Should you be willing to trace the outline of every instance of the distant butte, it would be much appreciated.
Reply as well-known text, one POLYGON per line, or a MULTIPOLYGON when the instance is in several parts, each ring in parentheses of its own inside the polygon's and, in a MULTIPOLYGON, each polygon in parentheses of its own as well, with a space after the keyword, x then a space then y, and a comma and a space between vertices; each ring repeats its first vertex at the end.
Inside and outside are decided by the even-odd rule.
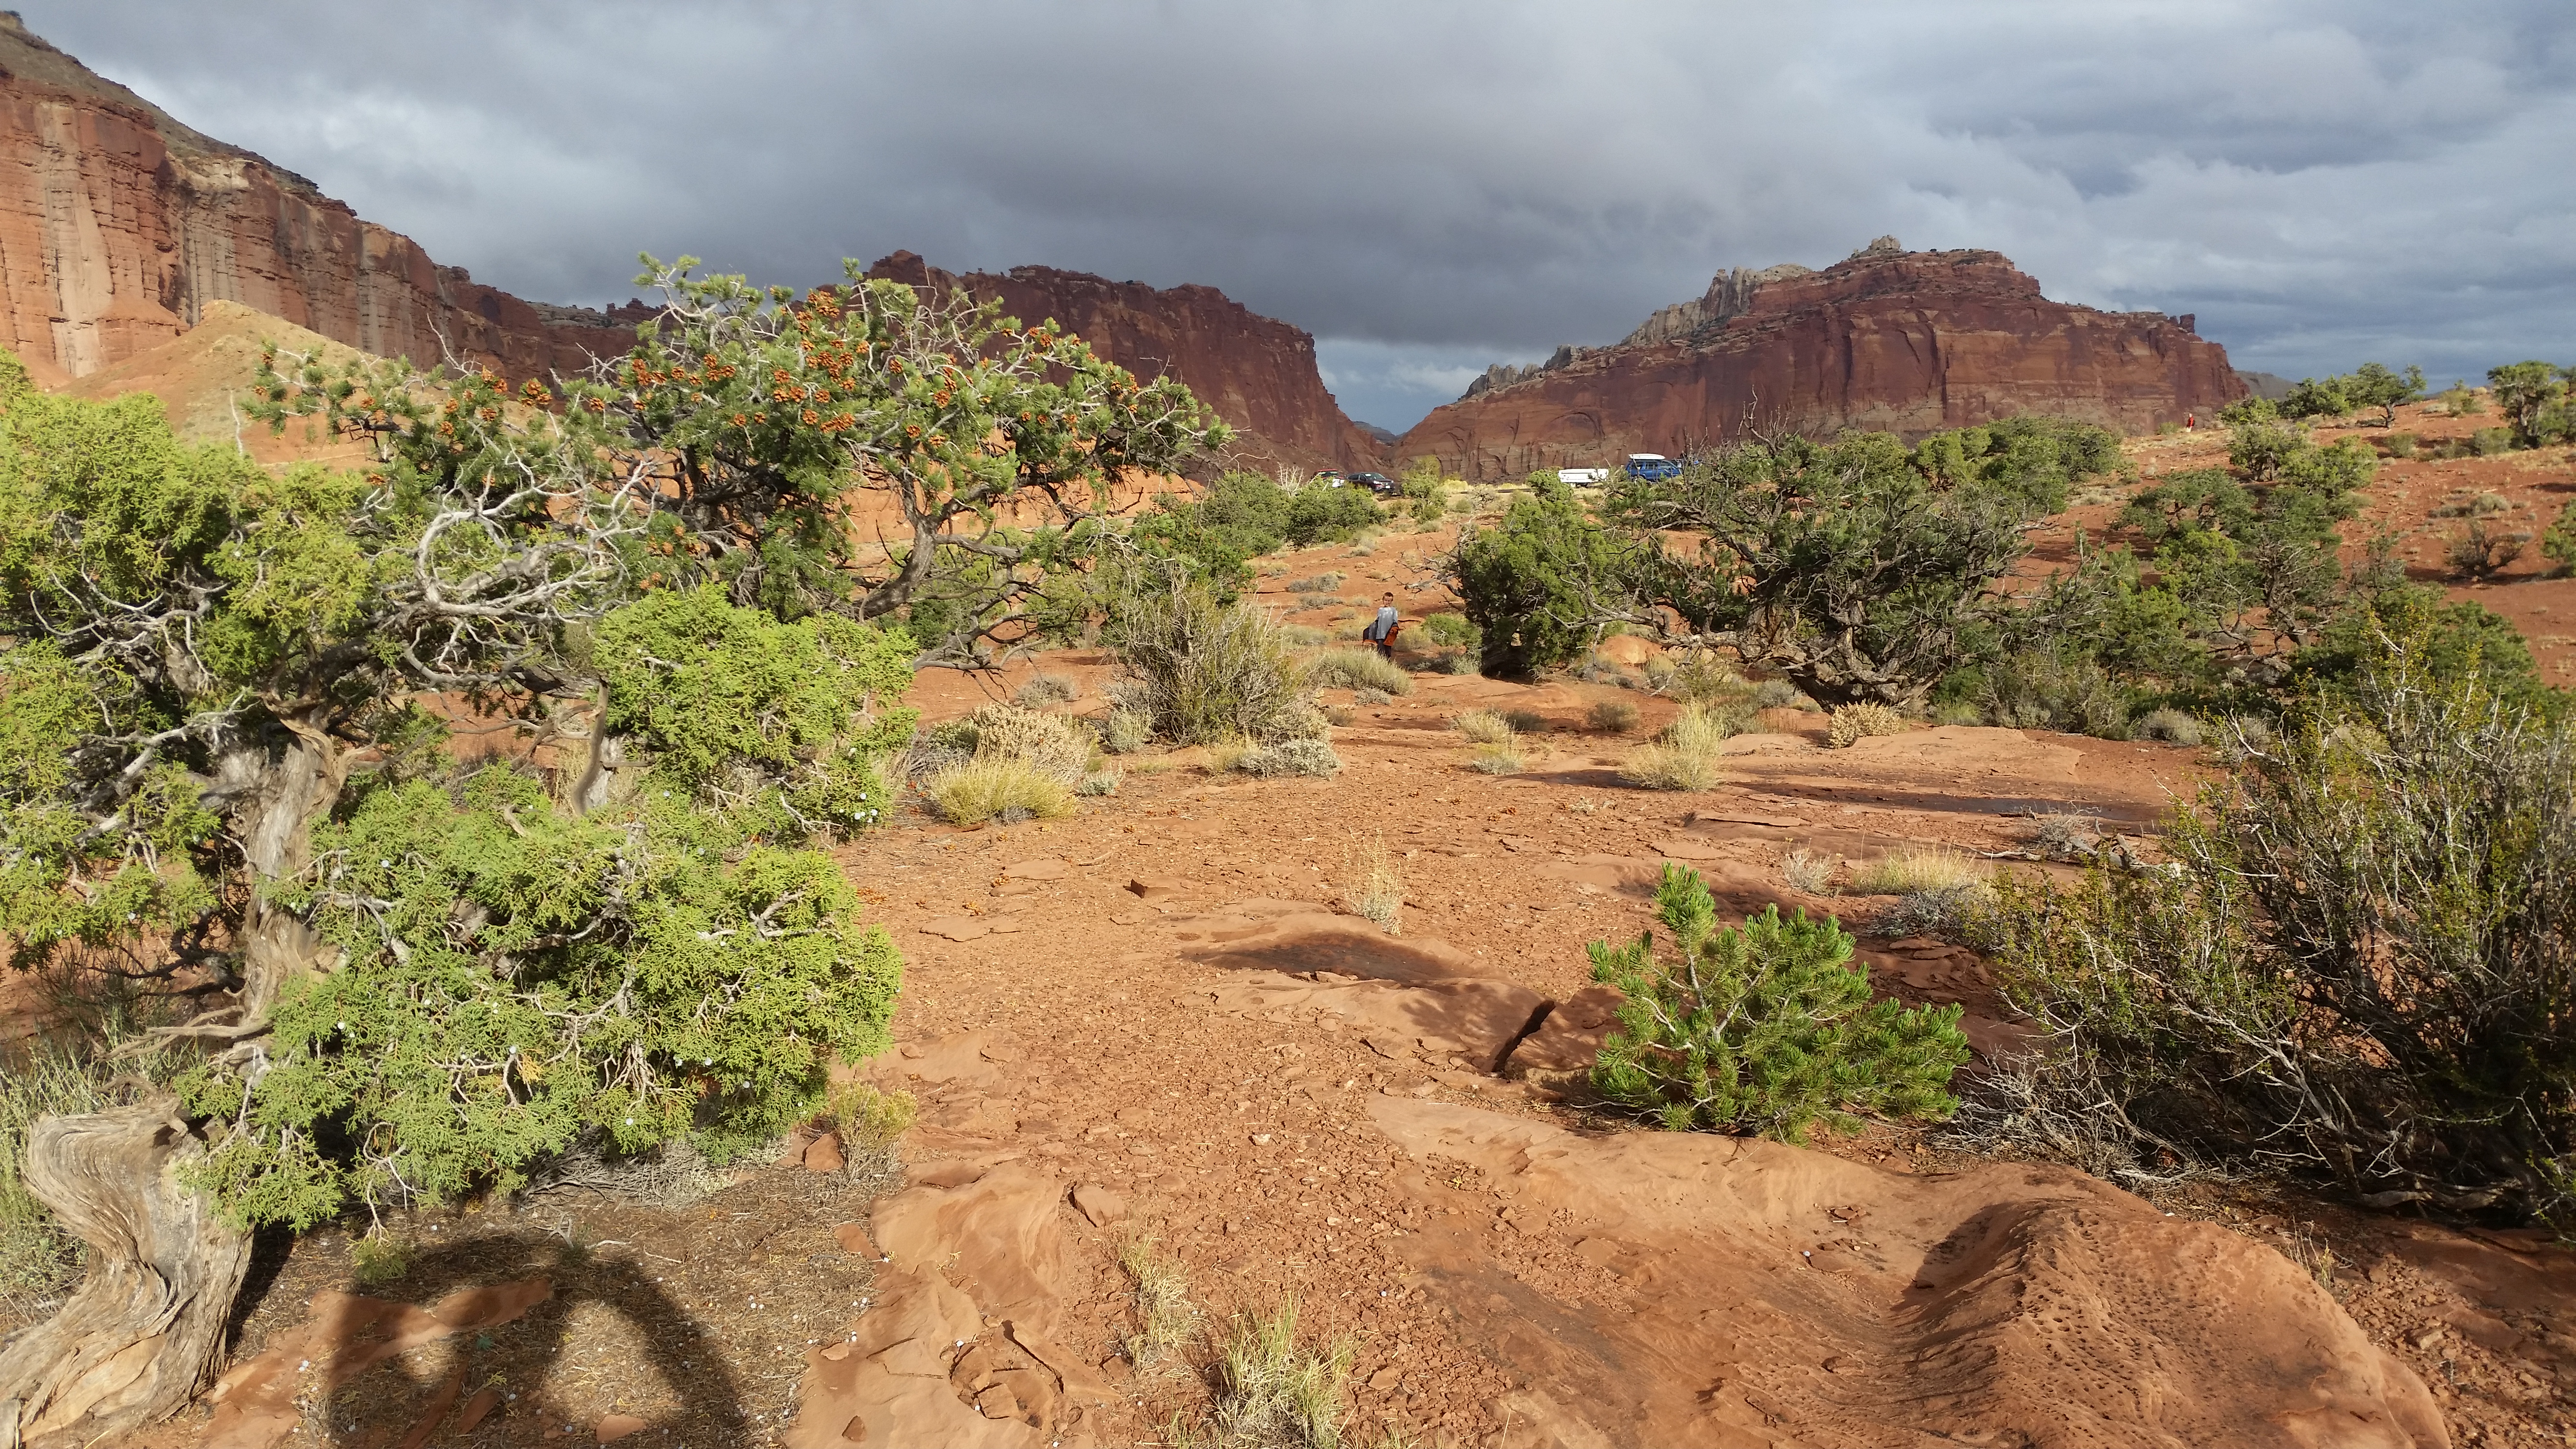
POLYGON ((637 304, 606 311, 532 303, 472 281, 463 269, 439 266, 411 239, 362 219, 304 179, 250 152, 200 134, 26 30, 15 13, 0 12, 0 343, 16 352, 40 382, 56 386, 124 362, 198 324, 215 302, 235 302, 369 353, 433 365, 451 351, 459 362, 492 367, 515 379, 581 368, 595 354, 624 352, 649 309, 637 304))
POLYGON ((1910 437, 2027 412, 2079 419, 2133 434, 2214 410, 2246 393, 2220 345, 2195 336, 2191 316, 2107 312, 2047 300, 2037 282, 1996 251, 1909 252, 1885 237, 1820 272, 1794 265, 1719 273, 1703 297, 1663 309, 1618 344, 1598 349, 1563 348, 1537 368, 1492 368, 1459 400, 1435 410, 1397 442, 1396 457, 1437 456, 1454 477, 1511 479, 1542 468, 1612 465, 1629 451, 1680 455, 1753 429, 1828 435, 1847 429, 1883 430, 1910 437))
POLYGON ((1320 378, 1311 333, 1253 312, 1209 286, 1185 285, 1166 289, 1041 266, 1019 266, 1005 273, 948 274, 908 250, 878 260, 868 274, 921 286, 962 287, 976 297, 1001 302, 1005 313, 1032 325, 1052 318, 1143 379, 1173 376, 1242 434, 1224 460, 1235 466, 1368 469, 1385 466, 1385 443, 1344 415, 1320 378))

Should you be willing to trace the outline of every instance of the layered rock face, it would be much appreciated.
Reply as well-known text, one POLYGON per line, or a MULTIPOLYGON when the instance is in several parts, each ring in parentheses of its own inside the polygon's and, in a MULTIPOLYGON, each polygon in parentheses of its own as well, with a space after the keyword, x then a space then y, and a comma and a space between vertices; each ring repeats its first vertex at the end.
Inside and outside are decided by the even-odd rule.
POLYGON ((1494 368, 1459 401, 1435 410, 1397 443, 1398 459, 1436 455, 1456 477, 1508 479, 1542 468, 1613 465, 1629 451, 1682 455, 1755 429, 1826 435, 1849 429, 1884 430, 1910 437, 2024 413, 2059 415, 2135 433, 2216 409, 2246 392, 2219 345, 2194 336, 2189 317, 2107 312, 2048 301, 2035 280, 1992 251, 1907 252, 1885 237, 1843 262, 1817 272, 1795 265, 1720 273, 1703 297, 1659 311, 1619 345, 1595 349, 1564 348, 1538 369, 1494 368))
POLYGON ((113 366, 194 326, 214 301, 236 302, 373 354, 491 366, 515 379, 579 367, 632 346, 635 323, 653 312, 639 304, 609 312, 533 304, 473 281, 462 269, 437 266, 412 240, 363 220, 305 180, 249 152, 206 137, 26 31, 16 15, 0 13, 0 338, 43 380, 56 384, 113 366))
POLYGON ((1237 466, 1368 469, 1384 466, 1385 445, 1343 414, 1317 372, 1312 335, 1287 323, 1254 313, 1210 286, 1187 285, 1166 289, 1040 266, 1019 266, 1004 274, 944 272, 907 250, 880 259, 868 273, 922 287, 962 287, 977 298, 999 300, 1006 314, 1033 325, 1051 318, 1142 379, 1174 377, 1242 434, 1224 461, 1237 466))

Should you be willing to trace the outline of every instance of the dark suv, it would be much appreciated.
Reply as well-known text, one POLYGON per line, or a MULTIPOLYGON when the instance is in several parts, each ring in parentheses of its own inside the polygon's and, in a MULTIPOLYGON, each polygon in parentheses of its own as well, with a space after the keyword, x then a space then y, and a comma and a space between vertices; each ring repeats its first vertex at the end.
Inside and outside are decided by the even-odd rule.
POLYGON ((1349 484, 1356 487, 1363 487, 1380 497, 1395 496, 1401 492, 1400 485, 1385 475, 1372 472, 1361 472, 1348 475, 1349 484))

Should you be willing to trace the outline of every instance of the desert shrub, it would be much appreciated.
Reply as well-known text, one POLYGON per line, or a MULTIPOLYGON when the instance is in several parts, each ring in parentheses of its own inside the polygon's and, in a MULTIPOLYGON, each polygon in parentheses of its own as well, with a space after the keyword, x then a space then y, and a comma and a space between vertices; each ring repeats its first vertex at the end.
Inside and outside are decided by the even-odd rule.
POLYGON ((1905 893, 1870 922, 1873 933, 1891 938, 1958 932, 1993 899, 1991 890, 1981 882, 1968 885, 1925 888, 1905 893))
POLYGON ((1851 875, 1849 888, 1860 894, 1908 895, 1918 892, 1982 886, 1987 883, 1987 873, 1981 863, 1949 847, 1902 846, 1858 867, 1851 875))
POLYGON ((1996 661, 1987 668, 1978 704, 1987 722, 1996 726, 2084 734, 2107 739, 2126 739, 2131 733, 2131 712, 2125 689, 2098 660, 2030 649, 1996 661))
POLYGON ((1024 708, 1035 709, 1047 704, 1069 701, 1079 696, 1078 685, 1068 676, 1039 673, 1022 685, 1012 696, 1012 702, 1024 708))
POLYGON ((2313 378, 2303 379, 2291 387, 2289 391, 2275 406, 2279 416, 2290 419, 2341 418, 2354 410, 2354 405, 2344 394, 2342 377, 2330 377, 2321 381, 2313 378))
POLYGON ((1074 786, 1074 792, 1077 796, 1090 797, 1104 797, 1116 794, 1122 782, 1121 773, 1115 770, 1101 770, 1085 774, 1074 786))
POLYGON ((2475 415, 2484 412, 2483 402, 2476 391, 2467 387, 2464 382, 2455 382, 2454 386, 2443 391, 2438 399, 2447 416, 2460 417, 2475 415))
POLYGON ((2103 1131, 2139 1146, 2335 1182, 2382 1205, 2414 1198, 2528 1214, 2555 1209, 2576 1138, 2576 725, 2495 695, 2472 671, 2441 678, 2417 634, 2387 637, 2350 686, 2296 705, 2279 734, 2179 810, 2164 840, 2171 866, 2129 871, 2101 862, 2074 888, 2007 876, 1977 931, 2011 1000, 2052 1036, 2038 1070, 2079 1072, 2103 1131))
POLYGON ((882 1152, 914 1124, 919 1105, 911 1092, 899 1090, 889 1092, 863 1082, 849 1082, 833 1089, 826 1099, 824 1110, 845 1146, 882 1152))
POLYGON ((2380 440, 2381 446, 2388 456, 2401 459, 2413 458, 2417 454, 2419 441, 2416 434, 2409 432, 2391 432, 2380 440))
POLYGON ((1382 511, 1366 490, 1353 487, 1329 488, 1309 486, 1298 490, 1290 497, 1285 522, 1285 540, 1293 548, 1310 548, 1320 543, 1351 539, 1383 521, 1382 511))
POLYGON ((1401 667, 1382 657, 1373 649, 1333 649, 1313 656, 1305 661, 1308 682, 1314 687, 1373 688, 1389 695, 1408 694, 1412 687, 1411 676, 1401 667))
POLYGON ((1074 719, 996 702, 978 709, 968 720, 975 730, 974 758, 980 762, 1021 762, 1069 787, 1087 771, 1094 745, 1087 731, 1074 719))
POLYGON ((1831 712, 1828 738, 1831 748, 1847 748, 1864 738, 1902 733, 1907 727, 1902 715, 1888 706, 1871 703, 1847 704, 1831 712))
POLYGON ((1852 963, 1855 941, 1831 919, 1809 920, 1802 911, 1784 921, 1774 906, 1738 927, 1717 927, 1714 901, 1698 874, 1668 861, 1658 888, 1658 917, 1674 938, 1671 958, 1657 958, 1651 929, 1627 947, 1589 946, 1594 976, 1626 994, 1590 1079, 1601 1096, 1674 1130, 1700 1129, 1755 1133, 1797 1142, 1819 1121, 1838 1131, 1856 1129, 1855 1112, 1939 1120, 1955 1108, 1946 1086, 1969 1053, 1956 1006, 1906 1009, 1892 999, 1871 1000, 1867 970, 1852 963))
POLYGON ((1405 889, 1392 853, 1387 849, 1381 834, 1356 851, 1346 866, 1349 878, 1345 901, 1355 913, 1381 926, 1390 935, 1400 935, 1405 889))
POLYGON ((2528 532, 2508 530, 2480 517, 2471 517, 2459 533, 2445 540, 2446 559, 2455 575, 2472 580, 2489 580, 2520 557, 2529 538, 2528 532))
POLYGON ((1444 648, 1474 647, 1480 638, 1479 628, 1463 615, 1443 610, 1426 616, 1415 627, 1414 632, 1434 645, 1444 648))
POLYGON ((1451 721, 1452 727, 1469 741, 1480 744, 1501 744, 1510 742, 1515 734, 1514 728, 1501 714, 1489 709, 1477 709, 1462 713, 1451 721))
POLYGON ((2220 425, 2232 428, 2252 423, 2268 422, 2281 416, 2275 402, 2258 395, 2250 395, 2221 408, 2216 416, 2220 425))
POLYGON ((1704 455, 1673 480, 1625 480, 1612 489, 1603 512, 1638 554, 1631 593, 1713 642, 1732 646, 1748 666, 1780 673, 1829 706, 1864 701, 1913 708, 1958 660, 1961 632, 2000 607, 1991 587, 2027 549, 2022 524, 2062 505, 2069 472, 2095 466, 2097 437, 2036 430, 1992 460, 1962 459, 1957 482, 1944 482, 1950 462, 1933 460, 1883 434, 1850 435, 1827 446, 1795 438, 1739 444, 1704 455))
POLYGON ((948 822, 971 827, 991 822, 1010 824, 1029 819, 1048 819, 1063 816, 1072 810, 1071 786, 1061 775, 1024 759, 979 756, 930 776, 921 789, 935 811, 948 822))
POLYGON ((2478 429, 2471 434, 2469 441, 2470 452, 2475 456, 2484 457, 2498 456, 2511 450, 2513 433, 2507 428, 2478 429))
POLYGON ((1365 707, 1375 707, 1389 704, 1393 697, 1385 690, 1372 687, 1362 686, 1353 691, 1353 705, 1365 707))
POLYGON ((2202 743, 2205 731, 2199 720, 2183 711, 2167 707, 2159 707, 2138 718, 2130 727, 2130 737, 2196 747, 2202 743))
POLYGON ((1122 706, 1112 709, 1101 723, 1101 742, 1104 750, 1111 755, 1130 754, 1145 747, 1152 739, 1151 717, 1142 710, 1122 706))
POLYGON ((1832 859, 1801 847, 1785 852, 1779 863, 1783 880, 1792 888, 1811 895, 1823 895, 1829 891, 1836 862, 1832 859))
POLYGON ((1568 665, 1591 651, 1604 610, 1623 608, 1633 591, 1628 580, 1633 552, 1592 519, 1565 484, 1550 482, 1513 501, 1497 526, 1465 531, 1443 565, 1467 617, 1479 631, 1482 673, 1494 678, 1525 678, 1540 670, 1568 665))
POLYGON ((1203 591, 1185 590, 1162 599, 1142 601, 1129 608, 1115 655, 1125 680, 1122 702, 1149 718, 1154 735, 1183 744, 1204 743, 1227 737, 1267 740, 1314 733, 1322 721, 1308 700, 1304 676, 1274 621, 1247 603, 1221 605, 1203 591))
POLYGON ((1284 583, 1282 587, 1290 593, 1332 595, 1345 580, 1345 575, 1337 571, 1328 571, 1323 573, 1284 583))
POLYGON ((1500 712, 1501 718, 1517 734, 1545 733, 1550 727, 1546 717, 1537 711, 1521 708, 1510 708, 1500 712))
POLYGON ((2077 862, 2088 860, 2104 841, 2098 817, 2080 812, 2055 812, 2039 817, 2031 842, 2034 852, 2050 860, 2077 862))
POLYGON ((1475 744, 1469 752, 1467 763, 1470 768, 1491 775, 1507 775, 1519 773, 1526 768, 1527 760, 1516 739, 1507 738, 1502 740, 1475 744))
POLYGON ((1775 678, 1763 680, 1755 687, 1754 704, 1757 709, 1784 708, 1813 708, 1814 702, 1789 681, 1775 678))
POLYGON ((2576 570, 2576 500, 2565 505, 2543 534, 2540 543, 2542 553, 2563 570, 2576 570))
POLYGON ((2558 439, 2576 418, 2571 418, 2567 408, 2572 383, 2576 383, 2576 368, 2564 368, 2535 360, 2492 367, 2488 373, 2490 389, 2508 425, 2510 442, 2523 447, 2538 447, 2558 439))
POLYGON ((1606 733, 1623 734, 1635 728, 1639 719, 1639 711, 1634 704, 1620 699, 1594 702, 1587 711, 1587 723, 1593 730, 1606 733))
POLYGON ((350 1257, 353 1276, 362 1287, 379 1288, 403 1278, 411 1270, 414 1254, 411 1244, 386 1232, 376 1230, 351 1242, 350 1257))
POLYGON ((1258 746, 1243 753, 1232 762, 1233 770, 1260 778, 1299 776, 1329 777, 1343 768, 1339 757, 1325 740, 1314 738, 1289 738, 1258 746))
POLYGON ((1686 705, 1656 739, 1631 751, 1619 768, 1623 779, 1647 788, 1688 791, 1709 789, 1721 779, 1722 743, 1736 733, 1735 722, 1727 716, 1696 705, 1686 705))

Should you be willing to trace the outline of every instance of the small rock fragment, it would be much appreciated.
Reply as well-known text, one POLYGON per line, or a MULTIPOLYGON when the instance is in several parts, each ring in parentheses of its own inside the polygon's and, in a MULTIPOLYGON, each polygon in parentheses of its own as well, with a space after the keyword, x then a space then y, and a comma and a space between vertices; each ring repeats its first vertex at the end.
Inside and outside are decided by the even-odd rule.
POLYGON ((1071 1194, 1073 1205, 1095 1227, 1106 1228, 1124 1220, 1127 1214, 1126 1204, 1120 1195, 1099 1184, 1086 1183, 1075 1186, 1071 1194))

